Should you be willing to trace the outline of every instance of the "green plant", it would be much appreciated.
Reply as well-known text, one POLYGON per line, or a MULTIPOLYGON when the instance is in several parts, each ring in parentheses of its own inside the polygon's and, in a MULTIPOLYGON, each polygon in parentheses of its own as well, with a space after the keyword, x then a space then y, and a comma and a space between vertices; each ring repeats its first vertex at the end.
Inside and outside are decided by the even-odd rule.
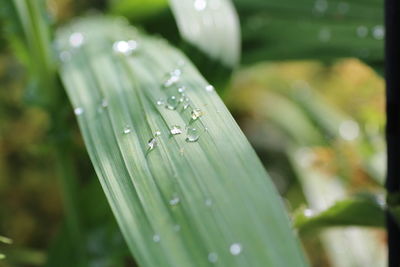
MULTIPOLYGON (((290 9, 285 1, 277 4, 267 1, 234 1, 242 20, 241 27, 231 1, 218 1, 219 7, 213 7, 203 0, 189 1, 170 1, 171 13, 166 1, 110 1, 109 7, 113 14, 122 14, 146 30, 136 28, 121 18, 93 15, 74 19, 66 25, 57 25, 57 34, 53 33, 42 1, 4 1, 8 9, 3 16, 10 29, 9 37, 16 53, 26 65, 31 76, 30 101, 44 108, 51 117, 53 153, 57 158, 63 191, 66 220, 65 226, 49 257, 48 266, 89 266, 92 257, 86 248, 86 241, 90 240, 89 225, 96 225, 98 218, 108 218, 105 228, 116 229, 113 220, 91 211, 95 204, 80 191, 68 116, 70 109, 63 97, 65 88, 74 109, 90 157, 105 194, 131 253, 141 266, 206 266, 212 264, 223 266, 304 266, 308 264, 299 245, 279 196, 257 157, 217 94, 226 95, 226 80, 240 60, 240 26, 243 39, 243 63, 250 64, 261 59, 316 58, 329 61, 337 57, 353 55, 362 57, 379 70, 382 59, 381 34, 368 37, 358 36, 360 29, 377 27, 381 18, 381 10, 375 9, 376 1, 365 1, 368 5, 353 3, 350 14, 342 13, 338 22, 335 13, 321 11, 307 0, 290 9), (294 29, 287 17, 304 20, 294 29), (367 10, 374 21, 366 21, 366 17, 354 15, 367 10), (301 35, 319 37, 299 39, 295 33, 301 29, 301 35), (269 27, 268 35, 256 34, 264 27, 269 27), (173 25, 175 15, 182 40, 173 25), (210 86, 196 68, 215 84, 210 86), (307 21, 310 12, 315 14, 315 21, 307 21), (152 37, 149 33, 159 33, 164 37, 152 37), (294 46, 282 45, 295 40, 294 46), (52 50, 52 35, 56 49, 52 50), (162 39, 167 37, 173 45, 162 39), (332 51, 327 58, 325 51, 332 51), (291 30, 281 31, 283 26, 291 30)), ((246 110, 258 109, 290 136, 289 146, 283 150, 305 191, 315 185, 307 182, 303 177, 321 175, 310 169, 300 170, 301 157, 296 154, 303 146, 326 145, 324 135, 334 136, 340 124, 345 118, 320 100, 317 93, 310 98, 292 98, 291 92, 268 92, 266 98, 271 105, 250 103, 246 110)), ((300 215, 295 218, 295 226, 303 233, 330 226, 345 225, 382 226, 382 207, 372 200, 348 199, 311 218, 300 215), (376 220, 366 223, 360 218, 372 210, 377 215, 376 220), (361 212, 361 216, 349 216, 353 208, 361 212)), ((127 251, 119 252, 113 248, 108 260, 120 266, 127 251)), ((374 177, 378 171, 367 161, 365 169, 374 177)), ((91 188, 90 195, 102 198, 102 192, 91 188)), ((362 148, 374 150, 367 141, 362 148)), ((107 211, 107 202, 99 204, 107 211)), ((338 3, 338 13, 343 10, 338 3)))

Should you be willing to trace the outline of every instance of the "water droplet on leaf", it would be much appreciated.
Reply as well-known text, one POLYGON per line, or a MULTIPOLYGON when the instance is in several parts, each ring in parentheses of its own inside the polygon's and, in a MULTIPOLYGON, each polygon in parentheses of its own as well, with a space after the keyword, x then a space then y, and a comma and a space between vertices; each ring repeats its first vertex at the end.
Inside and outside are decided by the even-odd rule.
POLYGON ((160 242, 161 239, 159 235, 158 236, 157 234, 153 236, 153 241, 157 243, 160 242))
POLYGON ((170 109, 171 110, 175 110, 177 107, 179 103, 179 101, 177 97, 175 96, 170 96, 167 100, 166 108, 170 109))
POLYGON ((181 127, 177 125, 173 125, 172 127, 171 125, 170 132, 172 135, 177 135, 182 133, 182 131, 181 127))
POLYGON ((208 86, 205 86, 205 90, 209 92, 211 92, 215 90, 214 86, 210 85, 206 85, 208 86))
POLYGON ((84 109, 82 107, 78 107, 74 109, 75 116, 76 115, 78 116, 84 113, 84 109))
POLYGON ((150 150, 154 149, 157 145, 157 141, 154 137, 152 138, 148 141, 148 146, 149 150, 150 150))
POLYGON ((172 198, 169 202, 169 204, 173 206, 177 205, 180 201, 179 197, 176 197, 172 198))
POLYGON ((208 254, 208 258, 209 262, 213 263, 217 262, 218 258, 218 257, 217 253, 213 252, 212 252, 208 254))
POLYGON ((124 134, 128 134, 131 133, 131 129, 130 126, 126 126, 123 131, 124 134))
POLYGON ((187 136, 186 141, 189 142, 196 142, 199 138, 198 130, 196 128, 190 127, 187 130, 187 136))
POLYGON ((194 3, 194 8, 198 11, 202 11, 206 8, 207 4, 206 0, 195 0, 194 3))
POLYGON ((233 243, 230 247, 230 253, 233 255, 238 255, 242 252, 242 248, 241 244, 237 243, 233 243))
POLYGON ((199 109, 195 109, 191 111, 191 118, 194 120, 196 120, 203 115, 202 111, 199 109))

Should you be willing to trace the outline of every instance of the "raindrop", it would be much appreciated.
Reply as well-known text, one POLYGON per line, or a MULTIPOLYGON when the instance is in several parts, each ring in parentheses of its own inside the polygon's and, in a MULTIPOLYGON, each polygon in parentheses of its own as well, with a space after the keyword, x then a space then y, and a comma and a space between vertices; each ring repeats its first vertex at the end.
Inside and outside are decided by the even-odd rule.
POLYGON ((83 114, 84 110, 82 107, 78 107, 74 109, 74 111, 75 115, 79 116, 79 115, 83 114))
POLYGON ((358 123, 353 120, 346 120, 341 123, 339 127, 339 133, 342 138, 348 141, 352 141, 354 140, 358 137, 359 133, 359 128, 358 123))
POLYGON ((217 253, 213 252, 212 252, 208 254, 208 258, 209 262, 213 263, 217 262, 218 258, 218 257, 217 253))
POLYGON ((183 110, 186 110, 190 105, 190 99, 187 97, 183 97, 180 99, 180 102, 184 103, 183 104, 183 110))
POLYGON ((208 86, 205 86, 205 90, 209 92, 214 91, 215 90, 214 86, 210 85, 206 85, 208 86))
POLYGON ((233 243, 230 247, 230 253, 233 255, 239 255, 242 251, 242 245, 238 243, 233 243))
POLYGON ((213 203, 211 199, 206 199, 205 202, 206 207, 207 206, 211 206, 213 203))
POLYGON ((198 130, 196 128, 190 127, 187 130, 187 136, 186 141, 189 142, 196 142, 199 138, 198 130))
POLYGON ((168 78, 163 84, 164 87, 170 87, 176 83, 180 80, 181 72, 181 70, 180 69, 176 69, 169 73, 169 77, 168 78))
POLYGON ((170 96, 167 100, 166 108, 170 109, 171 110, 175 110, 179 104, 179 101, 177 97, 175 96, 170 96))
POLYGON ((79 32, 74 32, 76 33, 72 33, 69 38, 69 42, 72 47, 80 47, 84 42, 84 38, 83 34, 79 32))
POLYGON ((385 32, 384 27, 382 25, 378 25, 374 27, 372 33, 373 31, 373 34, 374 38, 378 40, 382 40, 384 38, 385 32))
POLYGON ((160 100, 157 100, 156 104, 159 105, 164 105, 165 103, 166 102, 162 99, 158 99, 160 100))
POLYGON ((128 134, 131 133, 131 129, 130 126, 125 126, 124 130, 123 131, 124 134, 128 134))
POLYGON ((363 38, 367 36, 368 34, 368 28, 365 26, 359 26, 358 28, 357 26, 356 32, 358 37, 363 38))
POLYGON ((113 46, 113 50, 117 53, 119 53, 125 55, 130 55, 133 51, 137 49, 137 42, 133 40, 128 40, 130 41, 118 41, 114 42, 113 46))
POLYGON ((59 56, 61 61, 64 62, 66 62, 70 60, 71 58, 71 53, 68 51, 62 51, 59 56))
POLYGON ((321 42, 328 42, 331 38, 331 31, 329 29, 325 28, 324 28, 319 31, 318 37, 321 42))
POLYGON ((161 239, 159 235, 158 236, 157 234, 153 236, 153 241, 157 243, 160 242, 161 239))
POLYGON ((206 8, 207 4, 206 0, 195 0, 194 3, 194 8, 198 11, 202 11, 206 8))
POLYGON ((169 204, 173 206, 177 205, 180 201, 179 197, 176 197, 172 198, 169 202, 169 204))
POLYGON ((194 120, 196 120, 203 115, 202 111, 199 109, 193 109, 191 112, 191 118, 194 120))
POLYGON ((177 125, 173 125, 172 127, 171 125, 170 132, 172 135, 177 135, 182 133, 182 131, 181 127, 177 125))
POLYGON ((307 217, 312 217, 314 215, 314 211, 310 209, 305 209, 303 212, 304 216, 307 217))
POLYGON ((156 137, 161 135, 161 132, 160 131, 156 131, 154 134, 155 138, 156 137))
POLYGON ((179 87, 178 90, 179 93, 182 94, 185 92, 186 88, 185 86, 181 86, 183 87, 179 87))
POLYGON ((101 107, 103 108, 107 108, 108 107, 108 103, 107 99, 103 99, 101 103, 101 107))
POLYGON ((154 137, 150 139, 147 144, 148 146, 149 150, 153 150, 157 145, 157 141, 154 137))

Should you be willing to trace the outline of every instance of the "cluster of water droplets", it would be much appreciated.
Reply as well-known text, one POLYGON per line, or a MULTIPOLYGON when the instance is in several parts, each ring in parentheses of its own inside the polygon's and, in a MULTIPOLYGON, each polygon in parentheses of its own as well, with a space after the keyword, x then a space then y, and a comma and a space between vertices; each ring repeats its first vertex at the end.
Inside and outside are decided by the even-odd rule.
MULTIPOLYGON (((191 142, 196 142, 200 138, 201 132, 198 128, 192 125, 195 122, 201 117, 205 114, 201 109, 194 107, 190 99, 186 93, 190 89, 182 83, 182 78, 183 72, 181 68, 176 68, 171 71, 167 73, 162 83, 162 87, 166 94, 167 95, 165 99, 161 98, 156 100, 156 105, 162 107, 163 107, 167 110, 174 111, 185 112, 189 109, 190 120, 184 128, 180 125, 171 125, 169 129, 170 135, 174 136, 186 133, 186 137, 185 140, 190 143, 191 142)), ((211 92, 215 90, 212 85, 206 85, 203 89, 207 92, 211 92)), ((176 64, 180 67, 183 67, 185 63, 181 61, 176 64)), ((201 122, 199 126, 203 127, 203 130, 206 131, 206 127, 204 127, 201 122)), ((180 153, 183 153, 184 149, 181 149, 180 153)))

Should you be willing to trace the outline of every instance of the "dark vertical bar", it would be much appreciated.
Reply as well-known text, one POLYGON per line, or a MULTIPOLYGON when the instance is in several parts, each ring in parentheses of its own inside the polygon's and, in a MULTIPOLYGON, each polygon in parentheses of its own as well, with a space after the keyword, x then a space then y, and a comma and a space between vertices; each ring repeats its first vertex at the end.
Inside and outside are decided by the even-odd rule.
MULTIPOLYGON (((387 165, 387 174, 386 187, 389 194, 400 192, 400 67, 400 56, 399 58, 400 43, 399 0, 385 0, 385 27, 386 31, 385 54, 386 97, 386 101, 387 123, 386 127, 387 149, 388 160, 387 165)), ((400 230, 399 226, 391 215, 387 214, 388 245, 389 259, 389 267, 400 267, 400 230)))

